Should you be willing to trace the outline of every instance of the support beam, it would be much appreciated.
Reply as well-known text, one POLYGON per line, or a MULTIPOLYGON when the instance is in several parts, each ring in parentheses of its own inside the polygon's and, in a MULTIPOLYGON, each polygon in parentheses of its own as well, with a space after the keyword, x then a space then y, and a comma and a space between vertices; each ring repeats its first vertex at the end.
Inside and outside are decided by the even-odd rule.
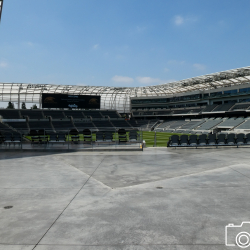
POLYGON ((0 22, 1 20, 2 11, 3 5, 3 0, 0 0, 0 22))

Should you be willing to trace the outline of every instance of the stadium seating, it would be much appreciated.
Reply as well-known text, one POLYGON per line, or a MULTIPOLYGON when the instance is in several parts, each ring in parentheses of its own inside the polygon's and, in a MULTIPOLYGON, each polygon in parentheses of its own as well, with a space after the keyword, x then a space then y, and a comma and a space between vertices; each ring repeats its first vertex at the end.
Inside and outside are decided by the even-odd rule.
POLYGON ((112 124, 111 124, 109 120, 96 120, 92 122, 94 123, 92 124, 94 124, 96 128, 114 128, 112 124))
POLYGON ((105 131, 104 134, 104 140, 107 142, 112 142, 113 140, 113 133, 110 131, 105 131))
POLYGON ((240 130, 246 129, 250 129, 250 119, 248 118, 244 120, 246 121, 245 122, 238 126, 237 129, 242 129, 240 130))
POLYGON ((202 134, 198 137, 197 135, 191 135, 190 134, 189 139, 187 135, 181 135, 180 137, 177 135, 172 135, 169 140, 168 145, 168 147, 194 147, 215 146, 237 146, 237 147, 241 145, 250 145, 250 134, 236 134, 232 133, 227 135, 223 134, 210 134, 207 136, 206 134, 202 134))
POLYGON ((182 125, 180 129, 185 130, 191 130, 196 127, 202 124, 203 122, 204 124, 204 120, 200 120, 196 121, 197 120, 190 120, 192 121, 188 121, 182 125))
POLYGON ((84 111, 81 113, 83 113, 85 117, 99 118, 103 118, 103 117, 99 111, 84 111))
POLYGON ((147 131, 151 131, 154 126, 158 123, 158 120, 154 119, 152 120, 137 120, 138 128, 139 126, 141 130, 147 131))
POLYGON ((244 122, 244 118, 240 117, 238 118, 232 117, 234 118, 230 118, 225 120, 217 126, 220 128, 223 127, 232 128, 236 126, 237 126, 243 122, 244 122))
POLYGON ((204 108, 200 108, 196 109, 191 109, 189 113, 191 114, 195 114, 200 113, 203 109, 204 108))
POLYGON ((81 118, 79 119, 84 118, 85 118, 85 117, 81 111, 75 111, 69 110, 65 110, 64 113, 66 117, 73 117, 73 119, 81 118))
POLYGON ((49 116, 53 118, 51 119, 61 119, 65 118, 64 112, 60 111, 48 110, 44 110, 43 112, 46 117, 50 117, 49 116))
POLYGON ((119 129, 118 132, 118 138, 119 142, 127 142, 127 134, 125 130, 126 129, 119 129))
POLYGON ((96 134, 96 142, 103 142, 104 140, 104 135, 103 131, 97 131, 96 134))
POLYGON ((232 134, 228 134, 227 137, 227 143, 228 145, 232 145, 236 144, 236 136, 233 132, 232 134))
POLYGON ((18 144, 20 145, 22 141, 22 136, 18 133, 13 133, 7 132, 3 134, 1 134, 1 143, 3 143, 8 145, 12 144, 16 145, 14 144, 18 144))
POLYGON ((181 135, 180 138, 180 143, 178 143, 182 146, 188 146, 189 144, 188 135, 181 135))
POLYGON ((29 117, 29 119, 43 119, 45 118, 42 111, 40 110, 34 110, 22 109, 24 110, 20 110, 22 118, 23 117, 29 117))
POLYGON ((9 124, 7 125, 15 129, 16 130, 17 130, 22 133, 24 133, 28 131, 29 130, 27 125, 26 120, 21 122, 14 121, 16 122, 10 122, 6 123, 9 124))
POLYGON ((52 128, 51 124, 49 120, 43 119, 44 120, 40 120, 34 121, 36 120, 29 121, 29 126, 30 130, 40 130, 38 129, 52 130, 52 128))
POLYGON ((227 144, 226 137, 226 135, 224 134, 219 134, 217 137, 217 144, 219 145, 223 145, 227 144))
POLYGON ((132 127, 138 127, 138 125, 135 119, 131 118, 133 119, 127 120, 127 123, 132 127))
POLYGON ((174 130, 180 127, 187 122, 184 120, 177 120, 176 122, 172 123, 168 126, 168 130, 174 130))
POLYGON ((217 125, 222 122, 222 119, 220 118, 215 118, 217 119, 212 118, 208 119, 195 130, 210 130, 217 125))
POLYGON ((237 134, 237 142, 236 140, 237 145, 243 145, 245 142, 245 134, 240 133, 242 134, 237 134))
POLYGON ((155 112, 149 111, 144 111, 143 114, 144 116, 148 116, 148 115, 152 116, 154 113, 155 112))
POLYGON ((168 120, 170 121, 165 121, 158 126, 156 127, 155 131, 159 131, 157 132, 161 131, 164 131, 164 129, 169 127, 171 124, 177 122, 173 120, 168 120))
POLYGON ((164 115, 165 116, 169 115, 173 113, 173 111, 169 110, 170 111, 165 110, 167 111, 157 111, 153 112, 155 115, 162 116, 164 115))
POLYGON ((101 113, 103 117, 108 116, 111 118, 121 118, 121 116, 116 112, 118 111, 110 111, 106 110, 108 111, 101 110, 101 112, 99 113, 101 113))
POLYGON ((205 107, 202 111, 202 113, 205 112, 212 112, 215 108, 215 107, 219 106, 216 104, 212 104, 214 105, 209 105, 205 107))
POLYGON ((189 145, 192 146, 197 146, 198 140, 198 136, 196 135, 190 135, 189 140, 189 145))
POLYGON ((94 129, 96 128, 94 124, 92 123, 94 122, 88 121, 81 121, 77 120, 75 121, 74 119, 74 123, 75 127, 79 130, 78 131, 88 128, 90 129, 94 129))
POLYGON ((0 109, 0 116, 2 116, 2 118, 7 119, 20 119, 22 118, 19 111, 18 110, 4 109, 0 109))
POLYGON ((129 131, 129 140, 132 141, 137 141, 139 139, 139 135, 137 130, 133 130, 129 131))
POLYGON ((56 131, 65 130, 70 131, 71 129, 75 129, 75 128, 71 120, 69 119, 63 119, 59 120, 54 120, 53 119, 52 124, 56 131))
POLYGON ((173 114, 186 114, 190 112, 192 110, 189 109, 185 110, 187 109, 183 109, 181 110, 173 110, 173 114))
POLYGON ((65 143, 66 141, 66 137, 64 133, 58 133, 57 140, 58 142, 65 143))
POLYGON ((231 110, 235 111, 236 110, 247 110, 250 106, 250 104, 249 103, 246 103, 242 104, 235 104, 232 108, 231 110))
POLYGON ((214 112, 224 111, 228 111, 234 104, 235 103, 228 103, 226 104, 222 104, 217 106, 213 111, 214 112))
POLYGON ((127 121, 123 120, 112 120, 111 123, 112 123, 114 127, 119 128, 128 128, 129 127, 130 128, 131 127, 127 121))

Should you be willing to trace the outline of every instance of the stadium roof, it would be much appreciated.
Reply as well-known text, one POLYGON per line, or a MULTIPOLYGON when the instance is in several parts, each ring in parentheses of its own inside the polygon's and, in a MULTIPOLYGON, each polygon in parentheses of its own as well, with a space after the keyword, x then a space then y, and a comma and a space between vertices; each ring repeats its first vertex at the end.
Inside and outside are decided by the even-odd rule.
POLYGON ((41 93, 73 94, 78 95, 101 95, 101 109, 116 109, 121 112, 128 112, 130 109, 130 97, 143 97, 172 96, 176 94, 197 91, 202 91, 250 83, 250 66, 248 67, 240 68, 191 78, 179 81, 159 85, 142 87, 121 87, 89 86, 67 85, 36 84, 18 83, 0 83, 0 101, 9 101, 37 103, 41 103, 41 93))

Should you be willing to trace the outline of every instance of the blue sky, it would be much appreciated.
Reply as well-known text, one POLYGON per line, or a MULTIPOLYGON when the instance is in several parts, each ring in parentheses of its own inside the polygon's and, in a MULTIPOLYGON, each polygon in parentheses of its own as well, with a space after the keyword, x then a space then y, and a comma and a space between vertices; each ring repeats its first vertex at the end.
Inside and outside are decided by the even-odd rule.
POLYGON ((249 66, 250 50, 250 0, 201 0, 197 1, 189 0, 79 0, 45 0, 41 1, 27 0, 4 0, 2 19, 0 26, 0 82, 17 82, 47 84, 90 85, 107 86, 146 86, 159 84, 240 67, 249 66))

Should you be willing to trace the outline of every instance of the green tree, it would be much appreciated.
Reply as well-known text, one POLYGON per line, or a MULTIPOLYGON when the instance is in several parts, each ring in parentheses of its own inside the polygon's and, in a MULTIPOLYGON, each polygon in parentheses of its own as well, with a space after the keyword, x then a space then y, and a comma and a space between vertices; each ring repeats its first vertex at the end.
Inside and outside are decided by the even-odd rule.
POLYGON ((36 104, 35 103, 32 107, 32 109, 38 109, 36 104))
POLYGON ((23 109, 26 109, 26 105, 23 101, 22 104, 21 108, 23 109))
POLYGON ((8 104, 7 109, 14 109, 15 108, 13 103, 9 101, 8 104))

